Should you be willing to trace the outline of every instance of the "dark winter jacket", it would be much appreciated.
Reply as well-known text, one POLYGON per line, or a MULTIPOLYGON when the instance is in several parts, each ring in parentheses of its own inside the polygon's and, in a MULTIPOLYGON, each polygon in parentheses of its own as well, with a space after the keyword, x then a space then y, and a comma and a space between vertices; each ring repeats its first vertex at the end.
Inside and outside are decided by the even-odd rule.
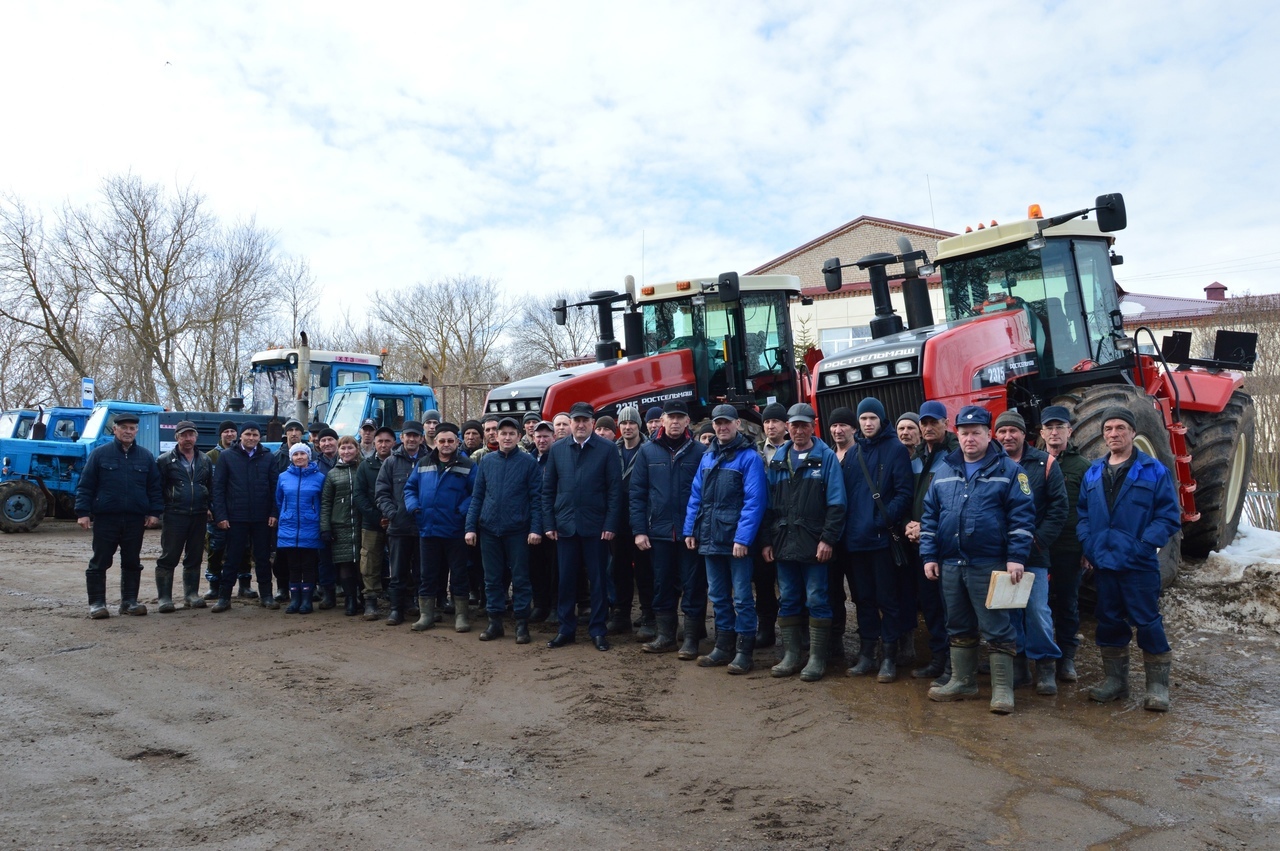
POLYGON ((77 517, 88 517, 107 514, 131 514, 160 517, 165 509, 160 473, 154 458, 149 451, 135 443, 126 451, 120 440, 112 438, 111 442, 100 445, 91 452, 80 475, 75 497, 75 512, 77 517))
POLYGON ((940 472, 944 470, 947 455, 959 448, 958 439, 954 433, 946 432, 943 445, 931 451, 924 441, 918 446, 912 460, 912 466, 915 477, 915 489, 909 519, 918 522, 923 519, 924 499, 932 482, 940 472))
POLYGON ((1063 475, 1067 498, 1070 508, 1060 536, 1054 546, 1054 551, 1059 552, 1065 550, 1079 558, 1080 544, 1076 532, 1078 520, 1077 506, 1084 476, 1091 463, 1083 457, 1073 443, 1068 443, 1067 447, 1055 461, 1054 466, 1060 467, 1063 475))
POLYGON ((363 529, 373 531, 382 531, 381 523, 382 515, 376 503, 376 482, 384 461, 375 455, 362 461, 357 469, 354 499, 363 529))
POLYGON ((881 550, 890 546, 891 529, 900 530, 912 501, 915 478, 912 472, 909 452, 890 429, 882 428, 874 437, 866 438, 859 432, 854 446, 849 449, 840 463, 846 492, 847 506, 844 531, 841 540, 845 549, 851 551, 881 550), (873 497, 873 486, 879 494, 884 513, 878 508, 873 497), (868 485, 859 456, 865 464, 873 485, 868 485))
POLYGON ((354 497, 358 475, 361 464, 357 455, 357 460, 350 464, 340 461, 326 474, 322 491, 320 528, 322 533, 329 532, 332 538, 330 545, 334 563, 349 563, 359 561, 361 537, 359 512, 354 503, 354 497))
POLYGON ((387 531, 388 535, 418 536, 418 525, 413 514, 405 510, 404 493, 405 484, 419 463, 425 459, 430 451, 424 446, 420 447, 416 459, 410 458, 403 447, 399 445, 383 463, 378 473, 375 489, 375 501, 381 515, 390 521, 387 531))
POLYGON ((212 511, 215 523, 226 520, 233 522, 266 522, 276 511, 274 494, 279 474, 275 471, 272 453, 258 446, 252 457, 245 451, 241 443, 237 442, 230 448, 222 452, 214 471, 212 511))
POLYGON ((331 458, 317 451, 315 454, 315 462, 319 470, 327 475, 338 463, 338 457, 336 454, 331 458))
POLYGON ((823 441, 815 438, 805 458, 793 468, 790 456, 792 441, 778 449, 767 469, 769 488, 769 507, 765 522, 765 543, 773 548, 775 560, 816 564, 818 543, 823 542, 834 547, 840 540, 844 529, 847 506, 843 475, 836 455, 823 441))
POLYGON ((1028 478, 1019 465, 1012 461, 996 442, 992 440, 978 470, 968 479, 963 454, 959 448, 946 456, 946 469, 934 479, 925 498, 924 513, 921 523, 920 555, 923 563, 998 564, 1009 562, 1025 565, 1034 540, 1035 510, 1028 478))
POLYGON ((542 485, 543 512, 542 521, 547 531, 555 531, 560 536, 578 536, 596 538, 606 531, 616 533, 623 529, 621 487, 621 461, 612 442, 593 434, 581 446, 570 436, 553 444, 548 454, 542 485))
POLYGON ((416 519, 418 536, 423 537, 462 538, 477 474, 475 466, 469 458, 456 455, 450 464, 443 464, 434 450, 422 457, 404 485, 403 499, 405 510, 416 519))
POLYGON ((1181 527, 1181 514, 1176 489, 1170 472, 1157 460, 1134 448, 1134 461, 1116 497, 1114 510, 1108 508, 1103 473, 1107 457, 1096 460, 1085 474, 1079 499, 1077 534, 1083 548, 1083 554, 1096 568, 1104 570, 1159 570, 1158 552, 1181 527))
POLYGON ((194 450, 193 463, 189 471, 176 447, 161 456, 157 461, 162 483, 166 514, 190 516, 204 516, 208 512, 212 494, 213 463, 204 453, 194 450))
POLYGON ((696 537, 699 553, 705 555, 731 555, 735 543, 750 547, 760 533, 768 504, 768 489, 764 463, 752 444, 744 435, 739 434, 725 445, 716 440, 704 450, 692 484, 682 529, 683 537, 696 537))
POLYGON ((681 537, 692 490, 705 449, 687 430, 680 442, 668 438, 660 429, 653 438, 641 446, 630 480, 630 522, 633 535, 646 535, 655 540, 678 541, 681 537))
POLYGON ((640 458, 640 451, 648 441, 647 437, 641 432, 640 442, 636 447, 634 452, 627 452, 623 438, 615 439, 615 445, 619 454, 622 472, 622 486, 621 490, 622 512, 622 528, 619 533, 630 537, 634 535, 631 529, 630 506, 630 491, 633 472, 640 458))
POLYGON ((316 549, 321 548, 321 497, 325 476, 313 461, 305 467, 292 466, 278 476, 275 497, 278 515, 277 530, 277 547, 286 547, 316 549))
POLYGON ((500 451, 486 453, 479 464, 471 502, 466 521, 466 532, 471 533, 484 532, 495 536, 542 534, 542 476, 538 462, 533 455, 517 448, 508 453, 500 451))
POLYGON ((1061 535, 1066 516, 1071 513, 1061 468, 1056 459, 1052 465, 1047 465, 1049 454, 1026 444, 1019 463, 1027 475, 1035 507, 1035 539, 1026 566, 1049 568, 1051 552, 1061 535))

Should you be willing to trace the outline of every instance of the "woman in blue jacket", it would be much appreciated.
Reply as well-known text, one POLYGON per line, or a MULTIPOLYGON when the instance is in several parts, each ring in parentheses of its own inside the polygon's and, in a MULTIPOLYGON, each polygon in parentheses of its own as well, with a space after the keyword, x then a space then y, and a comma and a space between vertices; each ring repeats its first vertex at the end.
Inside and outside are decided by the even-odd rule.
POLYGON ((279 475, 275 493, 277 515, 277 559, 282 571, 287 570, 290 586, 290 603, 284 612, 308 614, 312 612, 312 600, 317 577, 319 551, 321 544, 321 504, 324 475, 312 460, 310 447, 302 442, 290 448, 290 466, 279 475))

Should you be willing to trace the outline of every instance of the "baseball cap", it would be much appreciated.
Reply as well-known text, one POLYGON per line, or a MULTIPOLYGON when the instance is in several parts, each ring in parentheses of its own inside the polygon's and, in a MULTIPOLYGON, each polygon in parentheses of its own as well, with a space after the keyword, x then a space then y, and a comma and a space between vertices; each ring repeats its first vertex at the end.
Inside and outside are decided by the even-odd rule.
POLYGON ((360 427, 362 430, 366 428, 377 428, 377 424, 374 419, 370 418, 366 418, 362 423, 360 427))
POLYGON ((739 415, 736 408, 732 405, 726 404, 722 404, 717 406, 713 409, 712 416, 713 421, 724 419, 725 420, 739 420, 739 415))
POLYGON ((575 402, 571 407, 569 412, 570 418, 586 417, 591 418, 595 418, 595 410, 589 403, 583 402, 575 402))
POLYGON ((1045 408, 1041 414, 1041 425, 1051 422, 1064 422, 1071 425, 1071 419, 1070 414, 1065 406, 1053 405, 1045 408))
POLYGON ((688 416, 689 412, 687 402, 682 399, 671 399, 666 401, 659 414, 682 414, 688 416))
MULTIPOLYGON (((503 417, 498 424, 499 429, 509 427, 517 431, 523 430, 520 424, 514 417, 503 417)), ((439 427, 437 427, 438 432, 439 427)))
POLYGON ((986 409, 980 406, 969 405, 962 408, 956 419, 956 426, 967 425, 981 425, 990 427, 991 423, 991 417, 990 412, 986 409))
POLYGON ((535 432, 544 431, 554 432, 554 428, 553 424, 545 420, 540 420, 535 427, 535 432))
POLYGON ((945 405, 941 401, 931 400, 923 403, 919 409, 919 419, 931 418, 937 420, 947 420, 947 410, 945 405))
POLYGON ((803 422, 812 424, 816 420, 816 415, 813 408, 809 405, 805 403, 798 403, 790 407, 787 413, 789 423, 803 422))

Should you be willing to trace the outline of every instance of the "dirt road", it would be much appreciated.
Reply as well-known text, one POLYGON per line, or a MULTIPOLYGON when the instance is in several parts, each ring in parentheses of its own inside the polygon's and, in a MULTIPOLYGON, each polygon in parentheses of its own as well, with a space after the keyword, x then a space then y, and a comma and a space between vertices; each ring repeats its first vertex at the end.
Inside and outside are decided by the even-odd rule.
MULTIPOLYGON (((488 643, 441 628, 422 634, 342 616, 341 609, 291 617, 242 601, 220 616, 205 609, 88 621, 83 578, 90 537, 67 522, 48 522, 34 533, 0 538, 0 740, 3 842, 11 847, 186 847, 204 844, 221 848, 457 847, 602 848, 1275 848, 1279 818, 1280 643, 1273 637, 1228 636, 1170 624, 1178 651, 1172 714, 1144 713, 1137 700, 1107 707, 1089 706, 1082 689, 1066 688, 1055 700, 1018 690, 1018 711, 1005 719, 988 714, 985 677, 981 701, 931 705, 922 680, 883 685, 834 675, 817 685, 768 677, 775 650, 756 653, 761 670, 742 678, 643 653, 629 641, 601 654, 585 643, 549 651, 550 626, 535 628, 535 644, 488 643)), ((143 589, 147 597, 159 535, 148 532, 143 589)), ((1085 683, 1097 677, 1096 653, 1086 649, 1081 667, 1085 683)), ((108 597, 115 601, 119 572, 111 570, 108 597)))

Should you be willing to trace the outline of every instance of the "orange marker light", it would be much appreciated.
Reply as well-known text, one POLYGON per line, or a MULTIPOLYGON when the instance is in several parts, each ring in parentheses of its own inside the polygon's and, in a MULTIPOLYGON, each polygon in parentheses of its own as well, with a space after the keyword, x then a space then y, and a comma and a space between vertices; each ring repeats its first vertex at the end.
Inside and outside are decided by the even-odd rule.
POLYGON ((998 226, 997 221, 993 219, 992 221, 991 219, 990 226, 992 227, 996 227, 998 226))
POLYGON ((691 289, 691 281, 680 281, 676 283, 676 289, 679 291, 686 291, 691 289))
POLYGON ((970 226, 966 226, 965 231, 965 233, 972 233, 974 229, 970 226))
POLYGON ((1043 218, 1041 207, 1039 204, 1031 204, 1028 208, 1028 219, 1039 219, 1043 218))
POLYGON ((977 230, 981 230, 985 229, 985 227, 981 222, 977 225, 977 230))
POLYGON ((641 287, 641 291, 642 295, 651 296, 655 294, 655 287, 651 285, 641 287))

